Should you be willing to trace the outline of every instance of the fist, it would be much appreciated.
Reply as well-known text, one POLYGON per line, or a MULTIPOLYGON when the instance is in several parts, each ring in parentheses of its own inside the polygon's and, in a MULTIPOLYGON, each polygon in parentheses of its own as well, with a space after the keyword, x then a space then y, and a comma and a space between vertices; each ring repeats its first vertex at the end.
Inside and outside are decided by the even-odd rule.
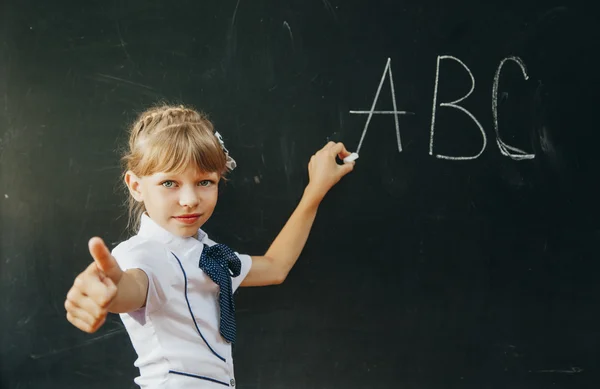
POLYGON ((72 287, 67 294, 65 305, 67 320, 82 331, 93 333, 105 322, 109 306, 117 295, 118 285, 123 273, 116 261, 100 238, 92 238, 89 242, 89 249, 94 261, 81 273, 77 276, 72 287))

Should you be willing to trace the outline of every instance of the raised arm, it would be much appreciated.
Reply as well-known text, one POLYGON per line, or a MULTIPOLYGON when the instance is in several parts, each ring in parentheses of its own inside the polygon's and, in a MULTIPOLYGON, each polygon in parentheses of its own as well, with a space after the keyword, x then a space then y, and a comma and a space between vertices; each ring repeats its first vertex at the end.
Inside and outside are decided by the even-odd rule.
POLYGON ((110 253, 102 239, 96 237, 89 240, 89 251, 94 260, 84 271, 77 276, 67 295, 65 306, 67 313, 67 320, 82 331, 93 333, 104 323, 108 312, 121 313, 133 311, 144 306, 146 299, 148 287, 148 278, 142 270, 132 269, 123 272, 115 259, 110 253))
POLYGON ((350 154, 342 143, 330 142, 311 157, 308 167, 309 173, 309 182, 297 207, 273 242, 264 256, 252 256, 252 268, 240 286, 262 286, 282 283, 296 262, 307 240, 321 202, 329 190, 345 175, 353 170, 354 162, 339 165, 336 161, 336 156, 342 159, 350 154))

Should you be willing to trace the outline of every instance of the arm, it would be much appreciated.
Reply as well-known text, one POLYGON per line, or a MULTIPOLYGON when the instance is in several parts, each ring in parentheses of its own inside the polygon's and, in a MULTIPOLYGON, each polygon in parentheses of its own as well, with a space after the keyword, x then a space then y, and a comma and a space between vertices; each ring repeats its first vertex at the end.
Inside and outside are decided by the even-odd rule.
POLYGON ((117 293, 116 295, 108 307, 108 311, 112 313, 125 313, 137 310, 138 309, 144 307, 147 298, 148 286, 149 281, 145 272, 139 269, 130 269, 125 272, 124 271, 121 279, 117 285, 117 293))
POLYGON ((133 311, 144 306, 146 300, 148 288, 148 278, 145 272, 139 269, 131 269, 123 272, 101 239, 97 238, 92 238, 89 243, 89 249, 94 261, 82 273, 78 275, 67 295, 65 306, 67 313, 67 319, 75 326, 83 331, 93 333, 104 323, 108 312, 121 313, 133 311))
POLYGON ((311 159, 309 163, 309 182, 297 207, 271 245, 264 256, 252 256, 252 268, 240 286, 262 286, 282 283, 296 262, 306 243, 320 204, 327 192, 345 175, 353 170, 354 162, 342 165, 337 165, 336 156, 342 159, 350 154, 341 143, 329 142, 325 147, 317 152, 311 159))

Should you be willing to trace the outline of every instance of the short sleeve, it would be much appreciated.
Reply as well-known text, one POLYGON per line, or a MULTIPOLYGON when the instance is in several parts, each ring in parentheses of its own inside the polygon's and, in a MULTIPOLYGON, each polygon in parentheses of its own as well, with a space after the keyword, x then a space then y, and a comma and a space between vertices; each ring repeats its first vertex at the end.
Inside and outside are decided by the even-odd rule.
MULTIPOLYGON (((236 251, 234 251, 242 263, 242 269, 239 276, 235 277, 231 277, 231 291, 235 292, 240 286, 250 271, 250 269, 252 266, 252 257, 245 254, 241 254, 236 251)), ((211 239, 210 239, 206 233, 201 230, 202 236, 201 242, 210 246, 214 246, 218 243, 211 239)))
POLYGON ((236 255, 240 258, 242 266, 240 273, 237 277, 232 277, 232 290, 234 293, 246 277, 250 270, 252 265, 252 261, 251 256, 244 254, 240 254, 236 252, 236 255))
MULTIPOLYGON (((252 264, 252 260, 250 255, 242 254, 235 252, 236 255, 240 258, 242 267, 240 273, 237 277, 232 277, 232 292, 236 291, 248 274, 251 268, 252 264)), ((217 244, 218 243, 211 239, 203 231, 203 237, 201 242, 210 246, 217 244)))
POLYGON ((164 246, 157 242, 150 241, 137 240, 133 239, 122 243, 113 249, 112 253, 122 270, 137 269, 144 271, 148 278, 149 283, 145 307, 133 312, 128 313, 142 325, 146 315, 158 310, 165 304, 168 299, 169 291, 174 276, 174 272, 172 267, 168 260, 169 251, 164 246))

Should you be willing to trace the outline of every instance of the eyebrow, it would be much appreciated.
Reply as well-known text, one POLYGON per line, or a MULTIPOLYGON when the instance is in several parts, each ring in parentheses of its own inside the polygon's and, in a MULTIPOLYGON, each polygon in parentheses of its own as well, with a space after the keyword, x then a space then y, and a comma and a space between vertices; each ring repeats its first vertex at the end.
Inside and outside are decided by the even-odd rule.
MULTIPOLYGON (((181 177, 181 173, 175 173, 159 172, 154 174, 154 176, 161 180, 166 179, 180 179, 181 177)), ((202 173, 195 176, 194 179, 199 180, 203 180, 212 179, 217 180, 219 179, 219 175, 214 172, 210 172, 212 173, 202 173)))

